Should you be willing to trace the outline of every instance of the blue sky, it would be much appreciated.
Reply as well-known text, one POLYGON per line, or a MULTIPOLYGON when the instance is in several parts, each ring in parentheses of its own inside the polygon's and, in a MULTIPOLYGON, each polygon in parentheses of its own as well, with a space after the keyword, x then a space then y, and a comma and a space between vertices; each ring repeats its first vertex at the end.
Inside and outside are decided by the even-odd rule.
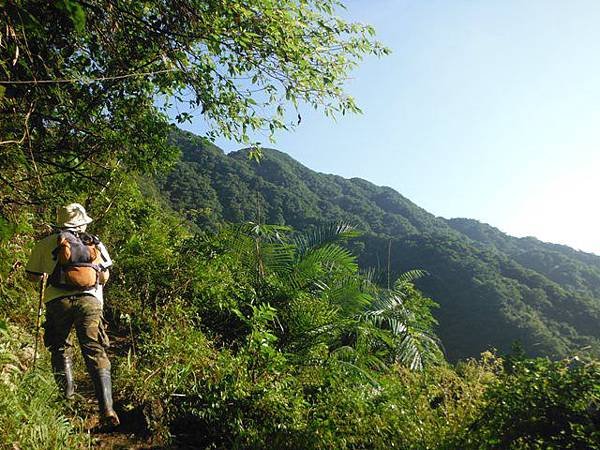
MULTIPOLYGON (((366 179, 380 185, 388 185, 437 216, 477 218, 515 236, 530 235, 600 255, 600 1, 502 1, 348 0, 347 17, 376 26, 379 39, 394 51, 390 57, 366 59, 348 83, 348 89, 365 113, 333 121, 307 108, 302 108, 303 123, 294 133, 278 133, 275 146, 316 171, 366 179)), ((226 152, 240 148, 235 142, 216 141, 226 152)), ((200 116, 188 129, 200 133, 205 129, 200 116)))

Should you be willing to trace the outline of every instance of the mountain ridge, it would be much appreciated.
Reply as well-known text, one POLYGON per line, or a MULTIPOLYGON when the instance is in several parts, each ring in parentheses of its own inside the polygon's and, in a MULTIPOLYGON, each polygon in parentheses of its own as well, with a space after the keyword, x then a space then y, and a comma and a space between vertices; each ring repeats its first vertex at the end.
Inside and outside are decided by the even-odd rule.
POLYGON ((418 286, 441 305, 436 314, 439 324, 438 332, 451 360, 474 356, 491 347, 507 353, 515 340, 520 340, 529 354, 562 357, 586 346, 600 353, 600 333, 597 324, 600 319, 600 257, 534 239, 512 237, 491 226, 472 219, 445 219, 431 214, 391 188, 377 185, 359 178, 346 179, 340 176, 312 171, 285 153, 274 149, 264 149, 260 165, 248 158, 248 148, 226 154, 216 146, 190 133, 176 133, 173 141, 182 151, 182 160, 170 174, 158 183, 173 206, 184 213, 201 228, 211 228, 221 221, 257 221, 290 225, 300 230, 324 222, 343 221, 352 223, 364 232, 363 237, 351 244, 362 267, 372 267, 384 274, 388 268, 395 275, 414 268, 426 269, 430 274, 418 286))

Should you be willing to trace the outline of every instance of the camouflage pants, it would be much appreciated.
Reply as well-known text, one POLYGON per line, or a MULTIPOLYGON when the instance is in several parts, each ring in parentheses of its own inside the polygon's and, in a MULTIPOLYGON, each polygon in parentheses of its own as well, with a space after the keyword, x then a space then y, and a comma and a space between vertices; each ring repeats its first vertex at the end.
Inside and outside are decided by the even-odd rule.
POLYGON ((91 295, 75 295, 49 301, 46 305, 46 317, 44 339, 45 345, 54 357, 66 355, 70 356, 72 345, 69 335, 71 330, 74 325, 84 360, 89 371, 91 372, 97 369, 110 369, 110 362, 104 349, 109 345, 103 322, 101 301, 91 295))

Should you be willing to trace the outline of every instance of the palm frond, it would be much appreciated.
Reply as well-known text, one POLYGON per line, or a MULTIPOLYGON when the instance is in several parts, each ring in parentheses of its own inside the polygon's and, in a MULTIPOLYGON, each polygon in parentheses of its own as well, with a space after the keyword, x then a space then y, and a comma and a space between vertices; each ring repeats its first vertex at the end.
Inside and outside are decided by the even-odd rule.
POLYGON ((367 309, 362 315, 363 319, 380 326, 387 326, 396 334, 402 334, 406 329, 406 323, 408 319, 408 312, 404 306, 402 298, 394 292, 384 291, 375 301, 371 303, 367 309))
POLYGON ((276 242, 280 243, 287 242, 288 236, 292 231, 291 227, 283 225, 259 224, 251 222, 242 223, 233 225, 233 229, 238 234, 245 235, 254 239, 258 238, 264 242, 276 242))
POLYGON ((306 303, 297 304, 293 302, 288 313, 288 334, 286 342, 286 347, 297 353, 304 353, 321 344, 326 344, 328 348, 339 334, 341 329, 344 327, 345 320, 339 317, 338 310, 323 302, 318 299, 314 299, 310 301, 310 309, 308 309, 306 303))
POLYGON ((443 359, 440 343, 437 337, 424 331, 409 328, 400 341, 396 351, 396 361, 413 370, 422 370, 426 364, 438 362, 443 359))
POLYGON ((351 238, 361 235, 353 226, 347 223, 330 223, 332 224, 317 226, 295 236, 292 241, 296 246, 299 257, 321 246, 332 243, 339 243, 351 238))
POLYGON ((266 272, 271 273, 276 273, 280 275, 285 275, 290 273, 293 269, 294 255, 294 248, 292 245, 284 243, 263 243, 258 250, 255 248, 255 254, 261 258, 266 272))
POLYGON ((414 269, 400 274, 394 283, 394 291, 401 292, 407 284, 412 283, 416 280, 428 275, 430 274, 427 271, 419 269, 414 269))
POLYGON ((418 344, 414 336, 407 332, 401 339, 396 350, 396 361, 412 370, 423 370, 423 358, 418 344))
POLYGON ((363 277, 365 285, 375 285, 381 281, 381 275, 374 267, 370 267, 365 270, 361 271, 361 276, 363 277))
POLYGON ((345 272, 358 273, 358 265, 355 256, 348 250, 333 243, 328 243, 307 252, 303 254, 299 262, 306 265, 312 265, 319 264, 327 270, 332 270, 335 268, 343 269, 345 272))
POLYGON ((323 291, 323 296, 326 297, 330 304, 339 306, 346 316, 352 316, 364 310, 368 305, 372 303, 373 299, 370 292, 365 289, 363 279, 353 274, 349 274, 336 279, 332 285, 323 291))
POLYGON ((349 251, 335 244, 330 243, 306 252, 305 254, 301 255, 296 254, 296 259, 293 265, 293 269, 289 276, 289 282, 296 288, 300 289, 308 286, 317 284, 322 287, 326 285, 325 279, 327 279, 328 274, 335 272, 356 273, 358 270, 356 259, 349 251))
POLYGON ((424 329, 422 325, 412 312, 405 305, 405 298, 395 291, 383 291, 380 295, 359 318, 359 320, 371 323, 376 326, 390 331, 395 338, 396 342, 393 359, 398 362, 413 370, 422 370, 426 363, 441 360, 441 352, 438 340, 428 329, 424 329))
POLYGON ((285 274, 290 272, 294 259, 294 245, 287 243, 286 233, 290 230, 289 227, 274 225, 262 225, 249 222, 231 226, 231 236, 228 241, 230 250, 239 257, 246 267, 254 268, 256 275, 260 278, 272 273, 285 274))

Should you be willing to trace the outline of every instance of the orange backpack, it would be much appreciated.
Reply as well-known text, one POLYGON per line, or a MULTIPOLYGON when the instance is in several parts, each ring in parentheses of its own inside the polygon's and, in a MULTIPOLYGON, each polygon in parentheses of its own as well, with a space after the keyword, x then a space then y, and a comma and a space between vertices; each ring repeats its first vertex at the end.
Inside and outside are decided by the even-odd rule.
POLYGON ((80 233, 69 230, 59 233, 57 240, 57 246, 52 254, 57 263, 55 268, 47 281, 52 285, 60 288, 71 289, 90 289, 98 286, 99 273, 102 269, 100 265, 102 261, 101 253, 98 245, 100 242, 97 237, 86 233, 80 233))

